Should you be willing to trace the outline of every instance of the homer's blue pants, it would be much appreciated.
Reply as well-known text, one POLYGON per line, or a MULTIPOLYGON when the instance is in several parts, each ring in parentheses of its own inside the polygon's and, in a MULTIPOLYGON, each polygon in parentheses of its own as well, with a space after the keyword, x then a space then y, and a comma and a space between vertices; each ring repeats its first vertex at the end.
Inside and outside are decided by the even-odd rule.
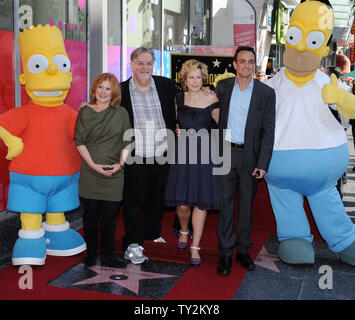
POLYGON ((345 144, 338 147, 315 150, 294 150, 278 151, 274 149, 268 172, 265 178, 267 182, 271 203, 276 220, 278 237, 280 241, 293 238, 301 238, 312 242, 313 238, 303 205, 304 197, 307 197, 311 210, 319 231, 331 250, 336 253, 345 250, 355 239, 355 226, 347 214, 336 186, 338 179, 346 172, 349 156, 347 145, 345 144))

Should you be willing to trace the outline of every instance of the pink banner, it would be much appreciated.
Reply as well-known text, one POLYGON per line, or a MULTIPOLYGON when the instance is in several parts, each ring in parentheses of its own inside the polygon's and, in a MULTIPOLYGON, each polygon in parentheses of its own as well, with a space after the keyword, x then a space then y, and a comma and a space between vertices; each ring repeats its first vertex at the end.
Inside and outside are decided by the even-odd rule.
POLYGON ((204 46, 197 46, 193 48, 195 54, 202 54, 221 55, 233 56, 235 51, 235 49, 234 47, 230 48, 222 47, 204 46))
POLYGON ((122 81, 121 76, 121 46, 108 46, 107 50, 108 58, 108 70, 109 72, 114 74, 120 82, 122 81))
MULTIPOLYGON (((0 44, 1 42, 0 58, 0 114, 14 108, 15 103, 14 98, 14 74, 15 74, 13 61, 14 57, 13 46, 14 48, 14 36, 13 32, 0 30, 0 44)), ((6 209, 9 180, 8 168, 9 162, 5 159, 7 152, 7 148, 0 138, 0 212, 6 209)))
POLYGON ((234 37, 234 46, 238 47, 239 46, 247 46, 255 48, 255 25, 253 24, 235 24, 233 25, 234 37))
POLYGON ((69 57, 71 64, 71 70, 73 77, 72 81, 71 88, 65 101, 65 103, 73 108, 73 109, 78 110, 80 103, 87 100, 87 47, 86 42, 77 41, 73 40, 64 40, 66 48, 67 53, 69 57))
POLYGON ((80 9, 84 9, 86 5, 86 0, 78 0, 78 5, 80 9))

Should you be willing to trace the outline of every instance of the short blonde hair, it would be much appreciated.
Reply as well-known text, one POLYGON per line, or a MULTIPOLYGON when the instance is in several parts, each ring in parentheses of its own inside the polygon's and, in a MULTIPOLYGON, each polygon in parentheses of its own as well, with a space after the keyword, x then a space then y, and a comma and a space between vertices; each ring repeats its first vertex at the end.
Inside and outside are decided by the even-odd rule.
POLYGON ((187 87, 185 83, 187 74, 190 72, 193 72, 200 68, 203 84, 207 84, 208 74, 208 70, 207 65, 199 61, 194 59, 190 59, 190 60, 185 61, 182 66, 179 73, 179 79, 181 83, 181 86, 184 91, 187 91, 187 87))

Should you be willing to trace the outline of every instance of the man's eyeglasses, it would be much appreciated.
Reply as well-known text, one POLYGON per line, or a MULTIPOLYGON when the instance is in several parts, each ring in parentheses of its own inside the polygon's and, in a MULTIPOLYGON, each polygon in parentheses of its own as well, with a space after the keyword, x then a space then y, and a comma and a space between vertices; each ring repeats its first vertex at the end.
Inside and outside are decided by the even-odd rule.
POLYGON ((147 63, 140 61, 136 61, 138 62, 132 62, 139 67, 147 66, 148 67, 153 67, 154 63, 152 62, 147 62, 147 63))

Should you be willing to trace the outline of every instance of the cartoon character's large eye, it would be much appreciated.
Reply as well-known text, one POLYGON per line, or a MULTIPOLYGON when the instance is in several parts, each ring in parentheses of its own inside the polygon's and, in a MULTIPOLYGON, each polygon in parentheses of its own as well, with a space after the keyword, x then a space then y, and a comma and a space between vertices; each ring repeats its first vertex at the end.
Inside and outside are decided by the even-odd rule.
POLYGON ((40 73, 44 71, 48 68, 49 63, 47 58, 44 55, 40 54, 36 54, 31 56, 27 63, 27 67, 30 72, 34 74, 36 74, 40 73))
POLYGON ((289 44, 293 46, 295 46, 301 41, 303 34, 301 30, 299 28, 295 27, 290 27, 292 28, 289 28, 286 34, 286 39, 289 44))
POLYGON ((58 54, 53 57, 52 62, 57 65, 59 71, 65 73, 70 71, 71 64, 70 66, 70 61, 67 56, 66 56, 62 54, 58 54))
POLYGON ((307 35, 306 40, 307 45, 311 50, 315 50, 319 48, 324 44, 325 38, 324 34, 322 32, 318 31, 314 31, 312 32, 311 32, 307 35))

